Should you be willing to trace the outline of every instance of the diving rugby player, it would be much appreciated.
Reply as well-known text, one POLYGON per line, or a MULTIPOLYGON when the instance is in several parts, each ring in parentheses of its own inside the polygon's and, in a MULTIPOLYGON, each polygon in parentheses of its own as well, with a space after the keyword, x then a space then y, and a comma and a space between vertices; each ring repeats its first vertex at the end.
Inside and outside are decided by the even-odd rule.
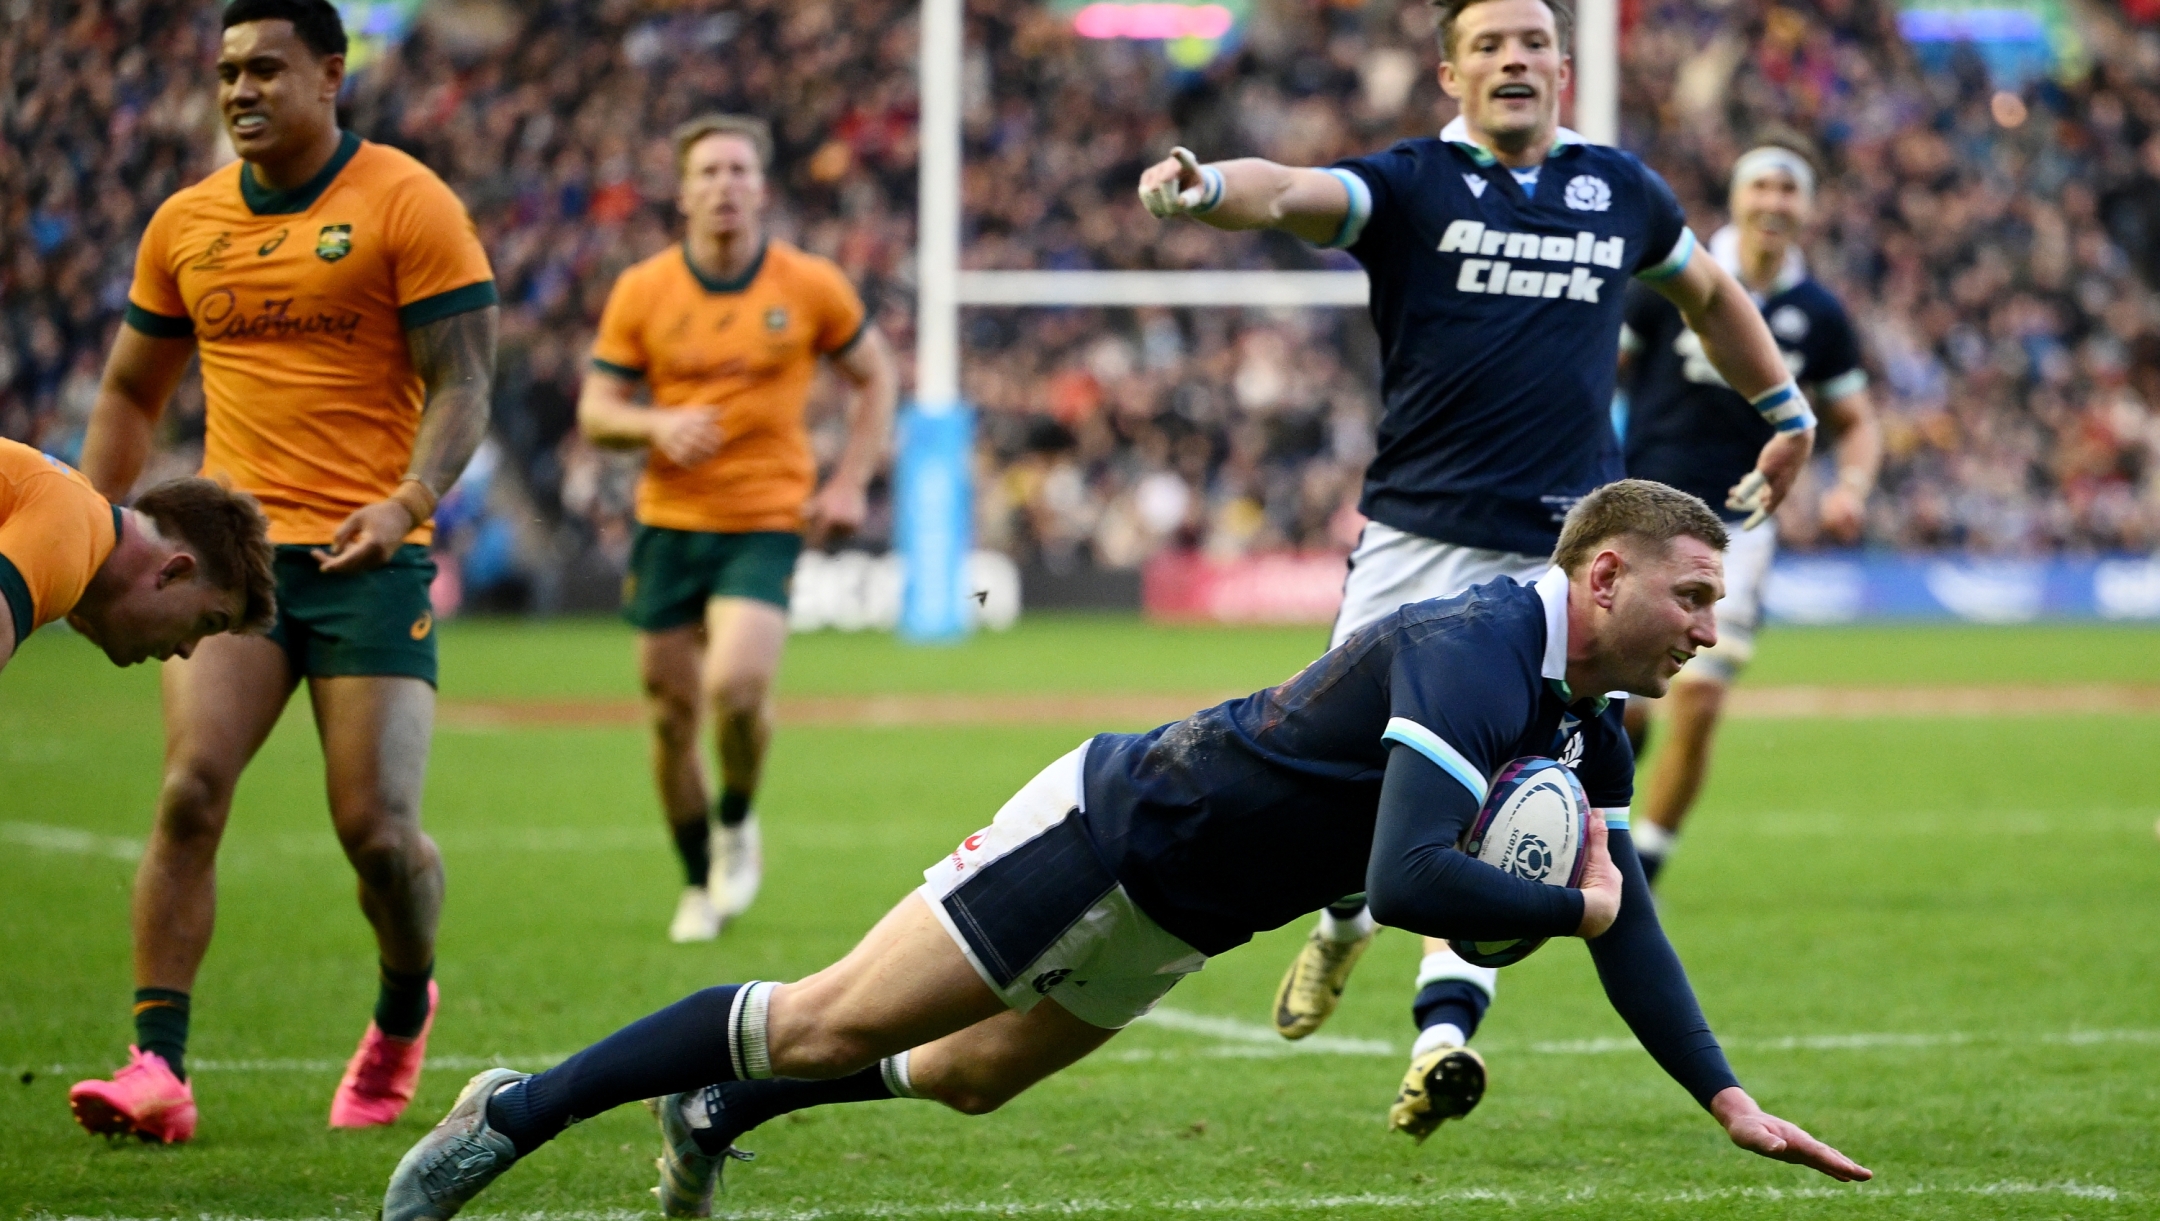
MULTIPOLYGON (((1812 214, 1817 179, 1810 161, 1792 148, 1773 143, 1752 149, 1736 161, 1728 194, 1731 222, 1708 243, 1712 258, 1744 286, 1766 320, 1792 375, 1808 387, 1836 434, 1837 477, 1817 502, 1821 529, 1836 541, 1857 542, 1882 458, 1882 442, 1854 329, 1843 306, 1808 270, 1799 243, 1812 214)), ((1623 450, 1629 475, 1658 480, 1708 499, 1747 474, 1754 455, 1772 432, 1704 355, 1703 343, 1672 303, 1656 293, 1630 288, 1621 339, 1622 377, 1630 396, 1623 450)), ((1717 608, 1719 641, 1680 671, 1666 700, 1630 702, 1626 716, 1633 739, 1640 744, 1654 710, 1665 712, 1665 741, 1650 767, 1634 823, 1636 848, 1653 883, 1707 775, 1712 745, 1725 695, 1751 658, 1765 586, 1777 546, 1776 525, 1751 512, 1728 509, 1724 516, 1735 529, 1725 560, 1727 595, 1717 608)))
MULTIPOLYGON (((1546 566, 1567 507, 1624 469, 1609 413, 1624 290, 1632 278, 1675 304, 1702 339, 1705 356, 1776 428, 1758 455, 1749 504, 1772 509, 1803 468, 1813 444, 1813 425, 1748 294, 1711 260, 1698 258, 1681 209, 1666 183, 1627 152, 1590 143, 1557 124, 1572 16, 1564 0, 1444 0, 1438 5, 1439 83, 1462 111, 1436 138, 1415 139, 1323 169, 1291 168, 1252 158, 1202 166, 1183 148, 1142 175, 1141 198, 1157 216, 1185 215, 1223 229, 1277 228, 1356 257, 1371 277, 1371 313, 1381 342, 1384 413, 1359 508, 1370 519, 1352 556, 1332 645, 1407 602, 1453 595, 1502 575, 1532 581, 1546 566)), ((1437 939, 1426 944, 1412 1012, 1422 1030, 1390 1117, 1393 1128, 1420 1139, 1475 1105, 1485 1088, 1485 1064, 1466 1044, 1491 1001, 1498 973, 1465 962, 1437 939)), ((1273 1022, 1287 1039, 1308 1036, 1329 1016, 1377 924, 1353 894, 1329 905, 1277 991, 1273 1022)))
POLYGON ((942 861, 839 963, 795 983, 712 987, 637 1022, 537 1076, 496 1068, 473 1077, 444 1121, 403 1156, 386 1189, 383 1221, 444 1219, 573 1121, 650 1098, 665 1138, 660 1195, 667 1216, 703 1216, 735 1138, 771 1117, 810 1106, 899 1096, 933 1099, 968 1114, 986 1113, 1102 1045, 1208 960, 1349 890, 1363 888, 1383 921, 1441 938, 1584 937, 1610 1000, 1649 1053, 1746 1149, 1852 1182, 1871 1172, 1789 1123, 1761 1111, 1735 1078, 1660 927, 1626 828, 1633 759, 1609 690, 1658 695, 1690 656, 1713 643, 1725 527, 1700 500, 1658 484, 1629 479, 1587 494, 1569 514, 1552 567, 1529 586, 1502 577, 1455 598, 1412 603, 1375 621, 1285 683, 1142 734, 1100 734, 1045 769, 942 861), (1549 887, 1504 873, 1455 847, 1485 797, 1487 778, 1516 757, 1579 752, 1585 791, 1595 807, 1582 888, 1549 887))

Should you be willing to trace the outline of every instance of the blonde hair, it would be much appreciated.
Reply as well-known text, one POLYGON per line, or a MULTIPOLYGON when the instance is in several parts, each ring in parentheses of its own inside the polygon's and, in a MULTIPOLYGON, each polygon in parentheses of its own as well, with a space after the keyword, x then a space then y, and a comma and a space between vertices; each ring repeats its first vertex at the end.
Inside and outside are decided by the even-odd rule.
POLYGON ((754 116, 715 113, 693 118, 678 126, 672 136, 678 180, 686 173, 690 151, 701 141, 713 135, 729 135, 746 139, 755 149, 761 170, 769 169, 773 154, 773 141, 770 126, 765 120, 754 116))

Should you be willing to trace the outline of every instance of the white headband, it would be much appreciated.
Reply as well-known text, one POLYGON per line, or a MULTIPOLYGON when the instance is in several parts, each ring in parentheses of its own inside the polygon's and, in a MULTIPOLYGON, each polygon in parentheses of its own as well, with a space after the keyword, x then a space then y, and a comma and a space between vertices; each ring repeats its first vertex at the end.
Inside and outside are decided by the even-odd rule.
POLYGON ((1780 146, 1767 145, 1752 149, 1737 160, 1731 178, 1731 188, 1736 189, 1770 172, 1783 171, 1791 176, 1801 193, 1811 199, 1815 192, 1815 174, 1805 159, 1793 151, 1780 146))

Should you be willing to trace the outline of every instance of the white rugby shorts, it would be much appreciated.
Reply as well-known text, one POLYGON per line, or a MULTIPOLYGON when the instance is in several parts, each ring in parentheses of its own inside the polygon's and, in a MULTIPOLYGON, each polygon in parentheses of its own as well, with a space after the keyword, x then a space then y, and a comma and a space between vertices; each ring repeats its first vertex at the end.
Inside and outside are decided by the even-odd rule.
POLYGON ((966 838, 948 857, 926 870, 919 893, 985 983, 1011 1008, 1025 1013, 1046 996, 1083 1021, 1103 1029, 1120 1029, 1149 1012, 1183 976, 1202 969, 1207 957, 1161 927, 1135 905, 1101 859, 1081 818, 1085 743, 1048 766, 1005 803, 989 826, 966 838))
POLYGON ((1345 580, 1342 603, 1330 637, 1329 648, 1337 647, 1357 630, 1409 603, 1452 596, 1505 575, 1527 584, 1542 576, 1551 566, 1550 557, 1461 546, 1411 533, 1371 520, 1363 528, 1345 580))
POLYGON ((1761 621, 1763 592, 1775 557, 1777 544, 1775 522, 1767 521, 1750 530, 1732 532, 1724 557, 1725 596, 1715 606, 1718 643, 1710 649, 1701 650, 1675 676, 1674 681, 1733 683, 1752 658, 1756 633, 1761 621))

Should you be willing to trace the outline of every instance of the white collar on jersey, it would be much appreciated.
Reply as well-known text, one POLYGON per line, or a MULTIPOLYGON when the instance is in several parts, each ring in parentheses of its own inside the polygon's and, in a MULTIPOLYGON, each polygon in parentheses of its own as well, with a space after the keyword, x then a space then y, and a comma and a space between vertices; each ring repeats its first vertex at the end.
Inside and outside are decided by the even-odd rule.
POLYGON ((1544 678, 1565 682, 1567 655, 1569 579, 1565 571, 1557 566, 1550 568, 1532 584, 1544 604, 1547 634, 1540 674, 1544 678))
MULTIPOLYGON (((1709 246, 1713 259, 1736 279, 1740 278, 1739 230, 1728 223, 1711 236, 1709 246)), ((1805 258, 1797 243, 1788 247, 1783 263, 1768 295, 1756 296, 1758 306, 1769 296, 1786 292, 1806 279, 1808 270, 1805 258)))
MULTIPOLYGON (((1568 632, 1568 604, 1570 583, 1567 573, 1557 565, 1550 568, 1532 584, 1543 604, 1546 618, 1547 636, 1540 671, 1540 677, 1557 683, 1565 698, 1573 702, 1573 693, 1566 683, 1568 632)), ((1625 691, 1606 692, 1604 699, 1597 701, 1601 711, 1606 701, 1628 697, 1625 691)))
MULTIPOLYGON (((1490 151, 1472 139, 1465 119, 1459 114, 1438 133, 1440 139, 1463 148, 1481 165, 1495 164, 1497 160, 1490 151)), ((1563 126, 1557 128, 1555 141, 1545 154, 1549 157, 1570 145, 1586 145, 1590 142, 1573 130, 1563 126)))

